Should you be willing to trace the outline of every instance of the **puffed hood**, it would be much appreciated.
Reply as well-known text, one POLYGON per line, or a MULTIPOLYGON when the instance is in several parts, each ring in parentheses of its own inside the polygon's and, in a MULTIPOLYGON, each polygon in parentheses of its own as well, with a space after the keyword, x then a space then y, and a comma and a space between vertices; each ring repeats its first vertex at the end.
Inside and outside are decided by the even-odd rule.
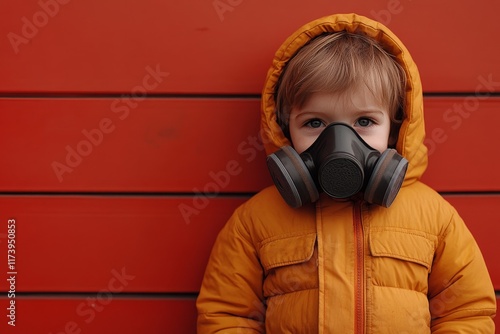
POLYGON ((427 149, 424 144, 425 132, 423 109, 423 100, 421 82, 417 67, 403 43, 385 26, 380 23, 356 14, 338 14, 324 17, 313 21, 304 25, 294 33, 283 43, 274 56, 271 67, 268 72, 262 95, 261 122, 261 134, 268 155, 285 145, 290 145, 289 141, 285 136, 277 122, 275 96, 275 88, 279 78, 286 64, 298 50, 312 39, 324 33, 343 31, 354 32, 360 32, 378 41, 387 52, 393 55, 404 69, 407 76, 406 98, 404 107, 406 116, 401 126, 396 146, 397 151, 409 161, 409 165, 403 186, 413 183, 421 177, 427 166, 427 149))

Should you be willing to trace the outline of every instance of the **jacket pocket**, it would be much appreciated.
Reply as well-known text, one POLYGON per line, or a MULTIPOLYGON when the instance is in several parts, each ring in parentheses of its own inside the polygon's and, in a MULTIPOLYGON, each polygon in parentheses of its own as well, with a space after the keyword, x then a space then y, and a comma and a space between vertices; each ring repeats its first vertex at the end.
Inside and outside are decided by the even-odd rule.
POLYGON ((430 271, 433 259, 437 237, 420 232, 409 231, 394 229, 395 230, 385 229, 381 230, 375 230, 370 232, 370 251, 373 256, 385 256, 413 262, 424 266, 430 271))
POLYGON ((372 257, 371 264, 372 280, 375 285, 404 288, 426 293, 428 275, 431 271, 436 245, 437 247, 437 236, 431 235, 423 232, 396 228, 379 228, 369 231, 369 247, 372 257))
POLYGON ((318 284, 317 273, 317 263, 316 232, 306 232, 299 234, 280 236, 263 241, 259 249, 261 264, 264 269, 265 276, 264 281, 264 295, 267 297, 308 289, 317 288, 318 284))

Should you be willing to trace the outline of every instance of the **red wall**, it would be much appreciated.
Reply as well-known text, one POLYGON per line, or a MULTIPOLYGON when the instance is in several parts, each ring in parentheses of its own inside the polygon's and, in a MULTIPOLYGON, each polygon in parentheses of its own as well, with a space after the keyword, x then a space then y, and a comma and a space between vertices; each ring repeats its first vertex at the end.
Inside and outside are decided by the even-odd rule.
MULTIPOLYGON (((3 312, 0 330, 24 333, 194 333, 196 312, 194 303, 214 237, 236 206, 270 182, 264 162, 265 155, 258 141, 259 94, 274 51, 293 30, 314 18, 337 12, 356 12, 384 22, 404 41, 420 68, 424 89, 430 165, 424 179, 455 205, 475 236, 483 252, 496 289, 500 292, 500 265, 497 259, 500 230, 500 157, 496 154, 500 116, 500 44, 495 41, 500 33, 499 3, 487 0, 459 3, 448 1, 377 0, 368 2, 275 0, 268 1, 220 0, 192 1, 5 0, 0 13, 0 155, 0 250, 5 276, 10 276, 6 260, 9 242, 8 219, 15 219, 15 252, 16 328, 6 324, 10 297, 0 297, 0 308, 3 312)), ((11 287, 1 279, 0 290, 7 293, 11 287)))

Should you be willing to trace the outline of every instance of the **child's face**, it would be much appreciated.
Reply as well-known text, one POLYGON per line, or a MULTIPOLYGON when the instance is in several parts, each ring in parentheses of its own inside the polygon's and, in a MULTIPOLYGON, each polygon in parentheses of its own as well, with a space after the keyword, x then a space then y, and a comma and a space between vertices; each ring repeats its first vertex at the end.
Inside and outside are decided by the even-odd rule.
POLYGON ((356 89, 343 94, 319 93, 314 93, 306 102, 302 108, 293 108, 290 115, 289 124, 290 135, 295 150, 300 154, 312 144, 327 125, 334 122, 341 122, 350 125, 363 139, 367 144, 381 153, 388 148, 388 144, 391 125, 388 106, 382 105, 373 95, 368 88, 363 85, 356 89))

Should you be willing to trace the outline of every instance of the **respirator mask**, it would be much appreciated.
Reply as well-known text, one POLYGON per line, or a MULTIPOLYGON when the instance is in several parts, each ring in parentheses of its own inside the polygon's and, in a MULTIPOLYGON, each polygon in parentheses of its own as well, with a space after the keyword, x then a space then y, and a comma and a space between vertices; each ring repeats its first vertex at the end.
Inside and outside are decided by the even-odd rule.
POLYGON ((387 207, 391 205, 400 189, 406 173, 408 161, 393 149, 388 149, 381 153, 368 145, 353 128, 343 123, 332 123, 327 126, 311 146, 299 155, 291 146, 285 146, 267 157, 267 165, 275 185, 289 206, 296 208, 318 200, 320 191, 324 192, 333 198, 340 199, 346 199, 362 191, 367 202, 387 207))

